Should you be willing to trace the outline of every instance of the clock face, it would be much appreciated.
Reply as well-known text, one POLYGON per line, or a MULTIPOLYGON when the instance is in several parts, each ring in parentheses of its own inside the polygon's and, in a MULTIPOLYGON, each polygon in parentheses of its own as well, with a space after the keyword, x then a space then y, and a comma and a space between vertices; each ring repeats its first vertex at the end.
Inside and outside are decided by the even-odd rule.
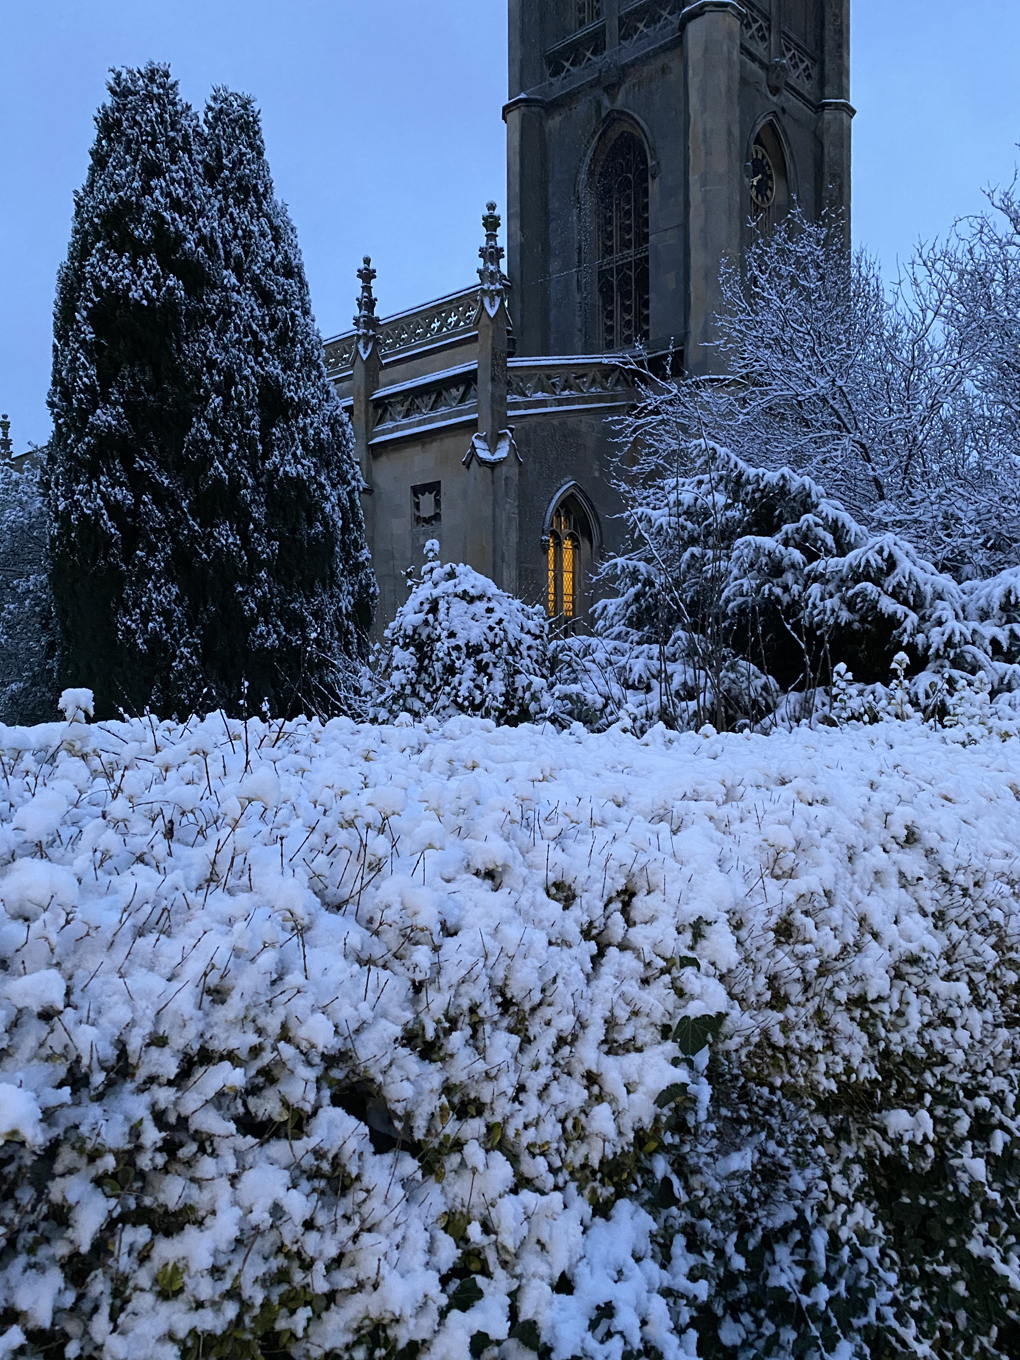
POLYGON ((760 144, 756 144, 753 149, 750 163, 751 195, 754 205, 760 210, 765 210, 774 202, 776 190, 775 171, 766 150, 760 144))

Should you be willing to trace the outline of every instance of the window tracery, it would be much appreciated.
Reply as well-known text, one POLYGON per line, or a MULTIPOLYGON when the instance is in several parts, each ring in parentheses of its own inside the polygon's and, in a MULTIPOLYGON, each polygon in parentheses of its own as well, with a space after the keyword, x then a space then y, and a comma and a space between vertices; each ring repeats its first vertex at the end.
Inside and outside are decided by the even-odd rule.
POLYGON ((602 0, 574 0, 575 8, 575 25, 577 29, 581 29, 602 19, 602 0))
POLYGON ((596 531, 582 495, 580 491, 564 495, 546 520, 546 536, 543 540, 546 568, 546 612, 559 628, 569 632, 585 617, 587 608, 586 587, 593 571, 596 531))
POLYGON ((580 554, 580 537, 576 520, 569 508, 564 506, 556 511, 548 537, 547 560, 547 612, 550 618, 561 618, 568 623, 578 616, 578 570, 580 554))
POLYGON ((596 196, 597 280, 601 343, 606 352, 632 347, 647 340, 649 321, 649 168, 647 152, 640 138, 630 131, 618 134, 597 172, 596 196))

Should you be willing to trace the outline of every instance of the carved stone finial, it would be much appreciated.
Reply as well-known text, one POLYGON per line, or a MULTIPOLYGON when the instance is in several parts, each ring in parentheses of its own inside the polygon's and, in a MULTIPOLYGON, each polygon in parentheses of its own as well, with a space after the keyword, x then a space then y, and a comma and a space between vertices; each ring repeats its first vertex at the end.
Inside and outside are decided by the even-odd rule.
POLYGON ((11 423, 8 415, 5 413, 0 416, 0 458, 7 460, 11 459, 13 455, 13 444, 10 438, 10 427, 11 423))
POLYGON ((379 320, 376 314, 376 300, 372 286, 378 272, 371 266, 371 257, 365 255, 362 267, 357 274, 362 286, 357 302, 358 312, 354 319, 359 353, 364 361, 370 357, 373 347, 378 343, 379 329, 379 320))
POLYGON ((496 210, 496 202, 489 201, 482 223, 486 234, 485 245, 478 251, 483 264, 478 272, 481 283, 480 300, 490 316, 495 317, 505 298, 504 278, 501 266, 505 253, 498 243, 498 235, 501 219, 496 210))

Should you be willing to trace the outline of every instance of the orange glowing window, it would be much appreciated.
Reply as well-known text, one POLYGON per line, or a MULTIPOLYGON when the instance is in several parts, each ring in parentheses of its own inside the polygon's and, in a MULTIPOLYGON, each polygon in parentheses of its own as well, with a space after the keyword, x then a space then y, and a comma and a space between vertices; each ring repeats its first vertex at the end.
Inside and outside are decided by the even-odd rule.
POLYGON ((574 617, 576 611, 575 592, 575 570, 576 550, 575 538, 571 533, 564 537, 562 545, 562 611, 565 617, 570 618, 574 617))
POLYGON ((552 618, 560 617, 570 620, 576 618, 579 612, 578 597, 580 540, 574 518, 565 508, 556 512, 548 539, 547 558, 547 613, 552 618))

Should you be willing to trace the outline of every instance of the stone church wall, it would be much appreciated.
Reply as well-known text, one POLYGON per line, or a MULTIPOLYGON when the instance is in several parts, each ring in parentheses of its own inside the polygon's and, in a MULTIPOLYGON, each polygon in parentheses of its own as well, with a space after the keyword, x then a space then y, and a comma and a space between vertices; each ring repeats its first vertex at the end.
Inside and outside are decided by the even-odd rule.
MULTIPOLYGON (((546 597, 546 564, 543 545, 544 524, 556 494, 574 482, 597 509, 597 524, 593 526, 602 557, 618 552, 624 544, 624 527, 620 516, 623 506, 613 484, 614 434, 601 416, 552 417, 519 425, 515 434, 523 461, 520 483, 520 559, 519 592, 528 603, 543 605, 546 597)), ((587 606, 595 595, 589 584, 587 606)))

